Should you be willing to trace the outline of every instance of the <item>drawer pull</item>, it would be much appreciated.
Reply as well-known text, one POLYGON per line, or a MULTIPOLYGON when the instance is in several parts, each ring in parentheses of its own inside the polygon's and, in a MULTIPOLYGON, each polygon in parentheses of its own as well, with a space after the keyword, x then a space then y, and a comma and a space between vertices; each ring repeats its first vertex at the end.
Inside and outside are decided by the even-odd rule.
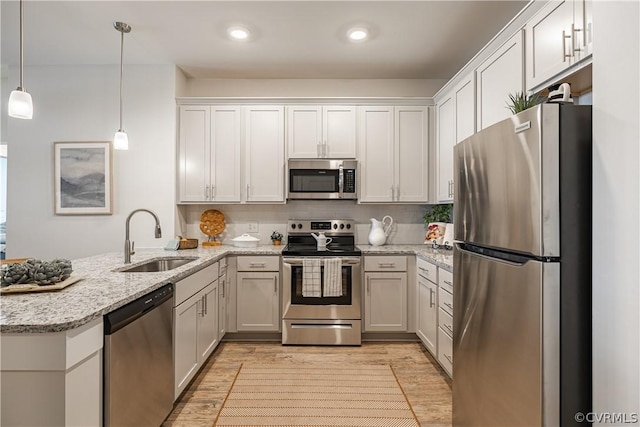
POLYGON ((443 302, 443 304, 452 310, 453 310, 453 308, 452 304, 445 302, 443 302))
POLYGON ((395 263, 378 263, 379 267, 384 268, 391 268, 395 267, 395 263))
POLYGON ((447 328, 451 334, 452 336, 453 334, 452 326, 447 324, 444 324, 445 328, 447 328))
POLYGON ((452 363, 452 357, 448 355, 445 353, 443 353, 443 355, 452 365, 453 361, 452 363))
POLYGON ((452 282, 444 280, 444 283, 450 286, 452 286, 452 282))
POLYGON ((262 262, 264 263, 250 263, 250 267, 253 268, 262 268, 266 266, 266 263, 262 262))
POLYGON ((434 306, 433 297, 434 293, 435 293, 432 288, 429 289, 430 295, 430 304, 429 306, 430 308, 434 306))

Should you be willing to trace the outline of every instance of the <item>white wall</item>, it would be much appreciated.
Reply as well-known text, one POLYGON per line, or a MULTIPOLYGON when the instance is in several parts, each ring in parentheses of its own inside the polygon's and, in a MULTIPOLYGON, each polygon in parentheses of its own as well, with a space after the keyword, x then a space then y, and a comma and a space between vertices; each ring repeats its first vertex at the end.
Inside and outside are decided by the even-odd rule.
MULTIPOLYGON (((593 366, 594 412, 640 413, 640 354, 639 347, 640 327, 639 323, 640 243, 639 209, 640 189, 639 159, 640 129, 639 85, 640 67, 639 41, 640 5, 637 1, 593 1, 594 44, 593 49, 593 135, 594 141, 593 186, 593 366)), ((615 425, 609 422, 600 425, 615 425)))
MULTIPOLYGON (((110 141, 119 125, 118 98, 119 66, 56 66, 26 67, 25 72, 25 86, 34 99, 34 120, 7 119, 7 138, 9 155, 8 176, 7 257, 33 257, 47 259, 55 257, 77 258, 112 251, 123 251, 126 216, 135 208, 149 208, 159 215, 163 229, 163 239, 154 240, 153 219, 145 213, 138 214, 131 220, 131 236, 137 247, 161 247, 174 235, 175 197, 175 133, 176 119, 175 96, 176 72, 174 66, 124 66, 124 127, 128 134, 130 147, 128 151, 114 151, 113 178, 113 215, 95 216, 54 216, 53 195, 53 141, 110 141)), ((17 86, 17 70, 11 67, 8 87, 17 86)))
POLYGON ((185 96, 214 97, 431 97, 448 81, 444 79, 188 79, 185 96))

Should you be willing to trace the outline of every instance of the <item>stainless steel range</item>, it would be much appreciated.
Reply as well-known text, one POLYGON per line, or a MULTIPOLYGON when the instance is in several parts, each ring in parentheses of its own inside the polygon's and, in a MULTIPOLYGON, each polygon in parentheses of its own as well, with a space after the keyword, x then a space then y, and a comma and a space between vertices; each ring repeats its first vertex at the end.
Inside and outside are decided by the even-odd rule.
POLYGON ((283 325, 282 344, 325 345, 361 345, 361 251, 355 246, 354 225, 353 220, 289 220, 288 225, 288 234, 287 245, 282 252, 283 260, 283 325), (327 238, 326 249, 316 240, 321 231, 327 238))

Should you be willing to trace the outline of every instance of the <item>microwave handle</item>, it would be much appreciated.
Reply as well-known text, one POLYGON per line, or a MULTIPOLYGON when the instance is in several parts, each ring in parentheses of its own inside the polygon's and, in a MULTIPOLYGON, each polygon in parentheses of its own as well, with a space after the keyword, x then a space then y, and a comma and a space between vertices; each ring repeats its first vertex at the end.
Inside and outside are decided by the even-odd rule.
POLYGON ((344 186, 344 170, 343 165, 340 165, 339 168, 339 179, 338 183, 339 191, 339 198, 343 198, 344 186))

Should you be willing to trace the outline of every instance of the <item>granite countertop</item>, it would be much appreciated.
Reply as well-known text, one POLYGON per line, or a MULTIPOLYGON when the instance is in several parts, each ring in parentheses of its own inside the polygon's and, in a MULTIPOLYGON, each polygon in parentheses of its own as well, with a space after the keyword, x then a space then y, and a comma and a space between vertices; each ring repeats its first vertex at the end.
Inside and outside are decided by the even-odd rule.
POLYGON ((240 248, 224 245, 218 247, 191 249, 193 250, 168 251, 161 249, 137 250, 130 265, 123 265, 123 254, 119 252, 72 260, 73 270, 72 276, 81 276, 82 280, 60 291, 16 294, 7 294, 0 296, 0 333, 32 333, 57 332, 77 328, 142 296, 169 283, 173 283, 207 266, 228 255, 280 255, 283 246, 260 246, 256 248, 240 248), (114 271, 126 267, 133 266, 149 259, 174 256, 198 258, 194 261, 172 270, 163 272, 129 273, 114 271))
MULTIPOLYGON (((60 291, 18 294, 7 294, 0 296, 0 333, 40 333, 65 331, 79 327, 144 295, 169 283, 174 283, 215 262, 228 255, 280 255, 284 246, 265 245, 254 248, 240 248, 223 245, 224 246, 175 251, 168 251, 160 249, 138 250, 132 257, 132 264, 125 266, 123 262, 123 254, 119 252, 110 253, 73 260, 73 276, 81 276, 82 280, 60 291), (134 266, 150 259, 175 256, 188 257, 196 257, 194 261, 172 270, 163 272, 127 273, 116 271, 125 267, 134 266)), ((358 245, 364 255, 381 254, 399 254, 416 255, 420 258, 433 262, 448 271, 452 270, 453 259, 452 250, 436 250, 426 245, 385 245, 376 247, 368 245, 358 245)))

